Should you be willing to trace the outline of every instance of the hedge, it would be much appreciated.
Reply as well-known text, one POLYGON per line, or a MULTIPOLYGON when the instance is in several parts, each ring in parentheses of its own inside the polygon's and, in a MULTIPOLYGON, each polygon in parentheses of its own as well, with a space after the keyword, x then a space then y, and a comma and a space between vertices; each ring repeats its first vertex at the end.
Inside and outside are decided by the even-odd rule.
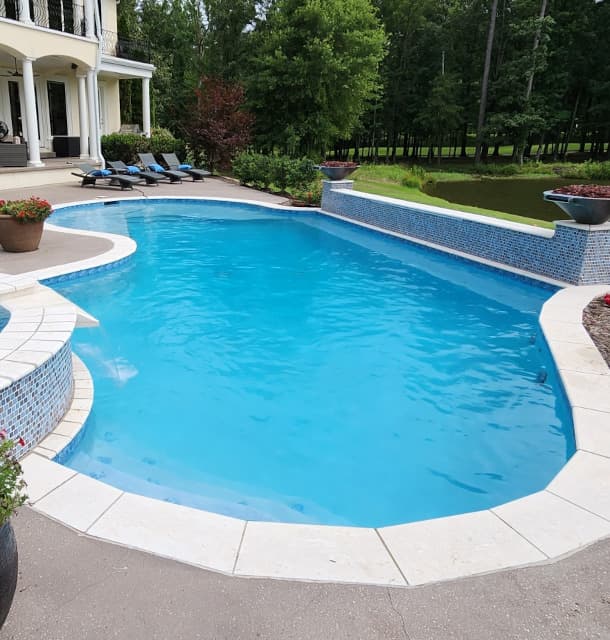
POLYGON ((102 146, 102 154, 107 161, 121 160, 129 165, 139 162, 138 153, 152 153, 157 156, 161 154, 174 152, 182 161, 186 160, 186 145, 184 141, 177 139, 167 129, 153 129, 150 138, 131 133, 115 133, 102 136, 101 142, 102 146))

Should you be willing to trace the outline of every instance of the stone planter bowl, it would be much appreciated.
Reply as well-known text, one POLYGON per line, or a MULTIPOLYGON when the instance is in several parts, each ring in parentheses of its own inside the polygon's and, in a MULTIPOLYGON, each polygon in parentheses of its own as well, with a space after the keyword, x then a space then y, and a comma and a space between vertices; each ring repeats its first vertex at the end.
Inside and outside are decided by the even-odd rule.
POLYGON ((316 168, 324 174, 328 178, 333 181, 337 180, 341 180, 345 178, 356 170, 360 167, 360 165, 353 167, 338 167, 316 166, 316 168))
POLYGON ((544 191, 544 201, 554 202, 576 222, 580 224, 597 225, 605 223, 610 217, 610 198, 594 198, 555 193, 552 191, 544 191))

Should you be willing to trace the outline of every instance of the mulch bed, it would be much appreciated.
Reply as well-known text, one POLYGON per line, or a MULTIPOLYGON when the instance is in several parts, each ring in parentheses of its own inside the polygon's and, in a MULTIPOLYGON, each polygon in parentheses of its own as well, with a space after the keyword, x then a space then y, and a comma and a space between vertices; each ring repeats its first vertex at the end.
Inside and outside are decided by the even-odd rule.
POLYGON ((593 300, 585 309, 583 313, 583 323, 588 332, 609 367, 610 365, 610 306, 606 305, 603 296, 593 300))

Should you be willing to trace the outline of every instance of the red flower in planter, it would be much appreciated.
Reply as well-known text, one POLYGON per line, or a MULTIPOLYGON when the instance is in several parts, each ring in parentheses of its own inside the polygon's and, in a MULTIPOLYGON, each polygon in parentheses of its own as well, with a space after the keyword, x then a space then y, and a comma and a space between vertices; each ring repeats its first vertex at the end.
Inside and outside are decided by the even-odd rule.
POLYGON ((590 184, 592 185, 583 184, 585 185, 571 185, 557 188, 553 190, 553 193, 593 198, 610 198, 610 186, 590 184))
POLYGON ((17 441, 20 446, 23 447, 26 445, 25 440, 20 436, 17 441))
POLYGON ((609 293, 604 296, 604 301, 605 305, 610 307, 610 293, 609 293))

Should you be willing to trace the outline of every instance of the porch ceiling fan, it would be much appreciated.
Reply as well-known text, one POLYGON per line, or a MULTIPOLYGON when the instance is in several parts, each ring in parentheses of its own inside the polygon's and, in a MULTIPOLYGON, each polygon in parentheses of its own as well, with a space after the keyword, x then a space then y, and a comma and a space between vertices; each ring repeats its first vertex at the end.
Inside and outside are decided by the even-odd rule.
MULTIPOLYGON (((7 71, 3 73, 0 73, 0 76, 5 77, 19 78, 23 77, 23 73, 22 72, 18 70, 17 61, 16 57, 15 59, 14 57, 14 71, 7 71)), ((34 77, 38 77, 39 74, 34 73, 34 77)))

